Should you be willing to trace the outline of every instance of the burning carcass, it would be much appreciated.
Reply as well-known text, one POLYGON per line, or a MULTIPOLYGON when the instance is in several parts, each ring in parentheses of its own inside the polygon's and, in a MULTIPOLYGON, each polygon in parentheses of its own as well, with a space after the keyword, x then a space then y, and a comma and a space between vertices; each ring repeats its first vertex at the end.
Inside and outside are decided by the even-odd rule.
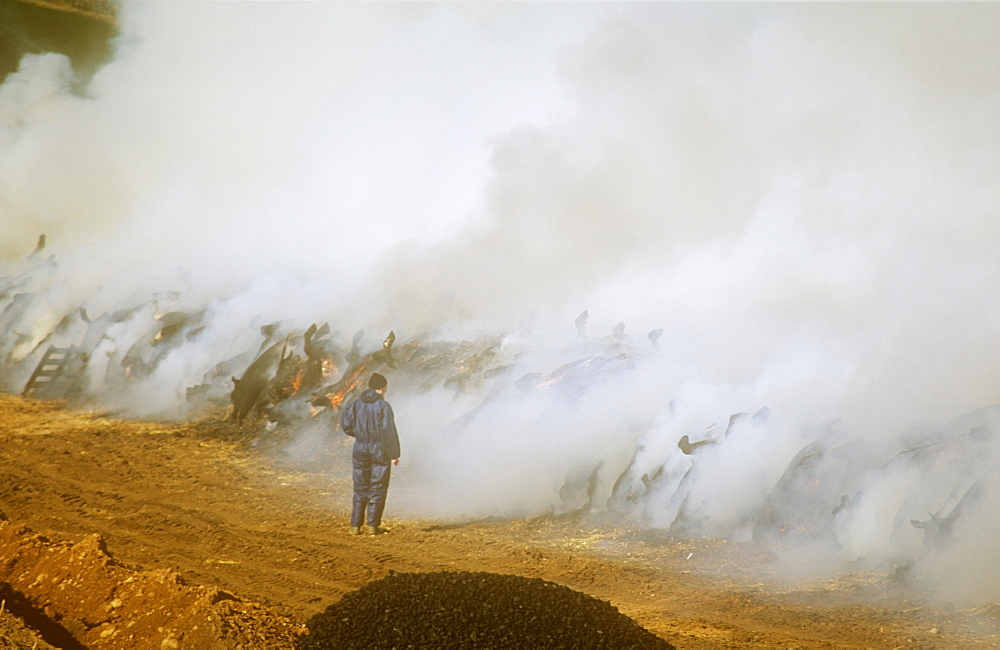
POLYGON ((460 390, 496 369, 495 351, 500 339, 454 344, 413 340, 397 349, 395 331, 390 331, 377 350, 362 354, 359 347, 365 332, 359 331, 353 338, 349 349, 343 353, 328 337, 330 326, 313 324, 302 334, 292 334, 272 344, 251 362, 241 377, 232 376, 232 418, 239 423, 262 415, 274 423, 289 423, 317 417, 324 412, 335 412, 362 390, 368 377, 374 372, 393 376, 393 384, 411 390, 426 390, 438 385, 460 390), (338 375, 340 364, 346 364, 346 369, 338 375))
MULTIPOLYGON (((476 341, 464 341, 457 343, 416 339, 409 341, 397 349, 395 333, 391 330, 384 340, 380 349, 364 355, 352 355, 354 360, 337 382, 321 388, 312 395, 310 402, 315 408, 337 410, 363 387, 363 383, 371 373, 378 372, 392 377, 393 385, 405 390, 421 392, 440 387, 462 392, 497 374, 506 365, 499 352, 504 337, 489 337, 476 341)), ((355 344, 360 340, 357 335, 354 340, 355 344)))
POLYGON ((358 357, 357 346, 364 331, 360 331, 354 338, 348 358, 353 361, 337 382, 323 387, 310 395, 310 404, 320 410, 329 409, 336 411, 347 401, 349 397, 363 387, 363 383, 371 372, 384 372, 388 369, 399 367, 393 356, 392 348, 396 338, 395 334, 392 330, 383 341, 381 349, 363 356, 358 357))
POLYGON ((231 418, 239 423, 262 416, 273 422, 291 420, 308 415, 308 409, 299 405, 337 371, 336 348, 327 337, 331 328, 325 323, 321 326, 314 323, 303 333, 290 332, 278 338, 276 325, 268 326, 260 330, 265 337, 258 353, 251 361, 239 379, 234 375, 230 377, 233 387, 231 394, 231 418))

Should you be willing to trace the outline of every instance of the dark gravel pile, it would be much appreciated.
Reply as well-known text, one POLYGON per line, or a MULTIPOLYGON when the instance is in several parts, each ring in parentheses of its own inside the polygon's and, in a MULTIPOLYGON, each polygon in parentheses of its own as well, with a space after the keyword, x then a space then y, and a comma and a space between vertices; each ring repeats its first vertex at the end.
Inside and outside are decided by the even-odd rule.
POLYGON ((664 649, 674 647, 641 627, 610 604, 564 586, 534 578, 479 572, 395 573, 350 593, 307 622, 309 632, 298 645, 303 650, 338 648, 604 648, 664 649))

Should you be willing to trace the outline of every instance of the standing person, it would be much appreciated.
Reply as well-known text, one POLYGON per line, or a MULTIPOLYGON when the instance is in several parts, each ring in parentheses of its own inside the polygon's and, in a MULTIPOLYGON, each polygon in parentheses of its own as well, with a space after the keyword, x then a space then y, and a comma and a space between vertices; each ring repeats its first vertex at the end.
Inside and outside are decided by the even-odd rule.
POLYGON ((353 450, 353 500, 350 529, 351 535, 359 535, 367 514, 367 532, 372 535, 385 532, 380 526, 389 484, 391 465, 398 465, 400 446, 392 408, 384 398, 387 387, 387 379, 382 375, 374 372, 369 380, 367 389, 344 409, 341 416, 341 426, 345 434, 355 438, 353 450))

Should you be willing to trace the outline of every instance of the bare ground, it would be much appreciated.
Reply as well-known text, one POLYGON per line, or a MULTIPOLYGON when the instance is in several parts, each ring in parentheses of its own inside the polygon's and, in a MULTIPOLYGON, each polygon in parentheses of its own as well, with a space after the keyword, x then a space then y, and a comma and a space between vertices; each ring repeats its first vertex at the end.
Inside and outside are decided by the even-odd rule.
POLYGON ((465 522, 397 520, 387 510, 388 535, 353 537, 346 534, 350 494, 347 446, 336 438, 308 469, 285 466, 267 455, 265 442, 252 447, 250 434, 213 418, 177 425, 123 421, 54 404, 0 394, 0 509, 8 521, 0 521, 0 647, 192 648, 291 647, 306 630, 305 622, 345 594, 391 572, 482 571, 543 578, 607 601, 647 629, 680 648, 796 647, 800 648, 993 647, 1000 645, 1000 606, 957 610, 937 609, 906 598, 889 575, 859 573, 828 580, 788 584, 761 578, 775 558, 757 549, 720 540, 681 540, 579 518, 465 522))

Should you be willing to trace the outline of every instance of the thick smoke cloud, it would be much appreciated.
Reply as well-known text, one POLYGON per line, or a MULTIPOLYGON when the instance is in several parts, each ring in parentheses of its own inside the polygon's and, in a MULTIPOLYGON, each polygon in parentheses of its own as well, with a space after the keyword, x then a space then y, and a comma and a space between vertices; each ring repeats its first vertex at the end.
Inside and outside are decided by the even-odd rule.
MULTIPOLYGON (((997 412, 1000 354, 1000 125, 1000 8, 994 5, 737 5, 258 3, 125 3, 115 57, 79 91, 68 61, 58 54, 29 55, 0 88, 0 258, 5 265, 7 305, 21 292, 25 308, 7 312, 1 349, 11 368, 78 306, 96 315, 133 309, 100 351, 114 361, 125 355, 108 341, 139 340, 155 312, 204 312, 202 329, 126 394, 107 392, 106 404, 136 415, 182 415, 185 391, 217 364, 256 348, 261 324, 281 320, 289 330, 329 320, 342 346, 356 329, 452 340, 500 335, 504 372, 464 392, 399 390, 393 398, 409 458, 398 471, 398 504, 412 513, 454 516, 607 510, 674 533, 787 543, 792 530, 805 567, 877 566, 906 559, 917 577, 952 599, 996 599, 1000 576, 976 562, 996 551, 997 507, 996 466, 997 412), (945 536, 910 523, 946 517, 971 492, 945 536), (24 260, 44 232, 59 266, 24 260), (518 388, 522 375, 545 376, 563 366, 559 381, 518 388), (706 443, 687 455, 676 446, 681 436, 706 443), (572 321, 588 309, 587 337, 579 338, 572 321), (662 328, 655 349, 645 335, 662 328)), ((61 332, 68 345, 87 328, 68 321, 61 332)), ((24 385, 25 363, 4 384, 24 385)))

